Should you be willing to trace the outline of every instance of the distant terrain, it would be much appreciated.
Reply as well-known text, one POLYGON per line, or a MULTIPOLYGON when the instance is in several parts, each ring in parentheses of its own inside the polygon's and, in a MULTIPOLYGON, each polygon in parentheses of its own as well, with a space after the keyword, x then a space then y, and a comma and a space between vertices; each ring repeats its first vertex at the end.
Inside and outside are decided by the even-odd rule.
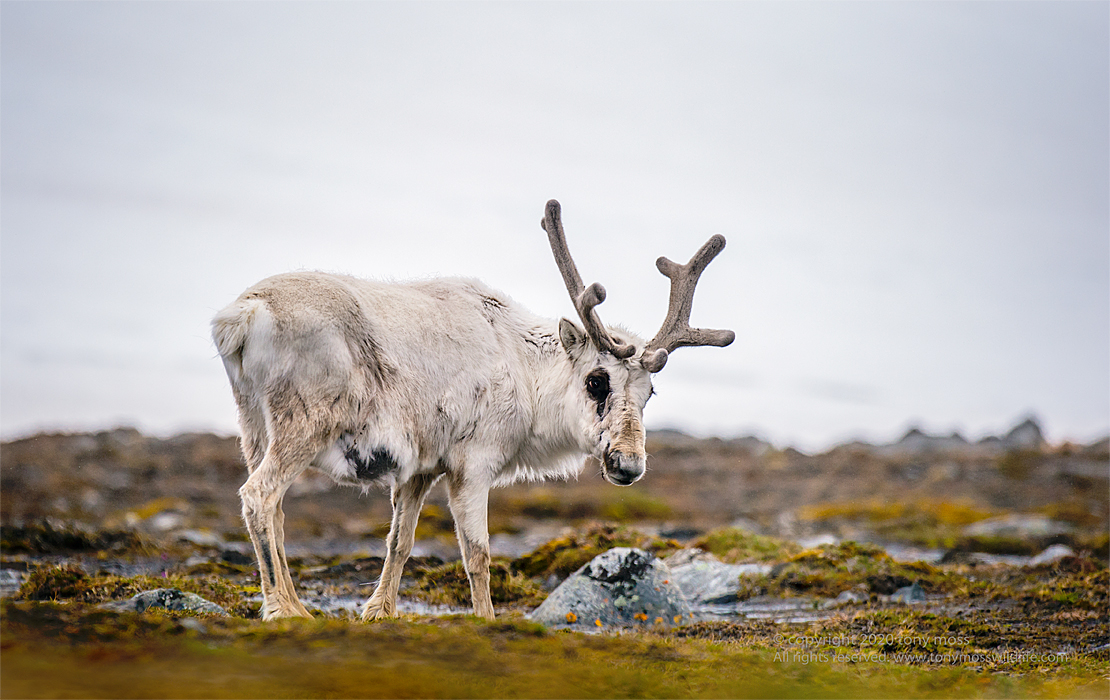
MULTIPOLYGON (((1058 523, 1051 535, 1070 533, 1088 539, 1106 531, 1110 510, 1110 448, 1106 439, 1087 445, 1047 445, 1036 423, 1028 419, 1003 436, 970 443, 959 436, 930 436, 916 429, 890 445, 844 444, 821 454, 807 455, 791 448, 779 449, 756 438, 697 439, 672 430, 648 433, 649 471, 641 481, 624 489, 602 481, 596 463, 587 464, 578 480, 516 485, 491 492, 491 531, 511 533, 544 524, 555 527, 594 520, 646 523, 668 532, 693 534, 734 523, 765 534, 799 538, 826 532, 849 537, 881 519, 889 535, 891 517, 912 529, 947 514, 961 525, 1009 513, 1037 514, 1058 523)), ((131 528, 155 534, 187 529, 242 535, 237 492, 246 475, 236 438, 196 433, 161 439, 123 428, 99 433, 44 434, 3 444, 0 453, 0 521, 10 526, 49 518, 101 528, 131 528)), ((293 486, 285 500, 289 541, 379 539, 390 517, 387 493, 334 486, 324 476, 309 472, 293 486)), ((422 534, 451 530, 443 487, 436 487, 429 498, 422 534)), ((919 532, 923 543, 937 532, 919 532)))

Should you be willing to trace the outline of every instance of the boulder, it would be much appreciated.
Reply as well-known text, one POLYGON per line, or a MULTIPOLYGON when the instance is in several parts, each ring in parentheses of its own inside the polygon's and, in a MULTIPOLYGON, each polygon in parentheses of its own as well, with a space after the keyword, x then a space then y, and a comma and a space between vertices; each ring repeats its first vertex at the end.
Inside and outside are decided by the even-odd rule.
POLYGON ((666 566, 650 553, 639 549, 622 547, 608 550, 593 559, 570 576, 529 616, 532 620, 548 626, 590 629, 632 627, 657 624, 676 625, 692 621, 692 615, 688 602, 666 566))
POLYGON ((142 612, 152 607, 159 607, 174 611, 189 611, 213 614, 223 616, 228 616, 228 612, 220 606, 192 593, 184 592, 176 588, 156 589, 140 593, 127 600, 104 603, 99 607, 120 612, 142 612))
POLYGON ((667 565, 671 572, 670 581, 678 586, 688 601, 693 604, 724 604, 736 602, 740 577, 764 575, 770 572, 771 566, 763 564, 727 564, 697 549, 681 551, 668 559, 667 565))

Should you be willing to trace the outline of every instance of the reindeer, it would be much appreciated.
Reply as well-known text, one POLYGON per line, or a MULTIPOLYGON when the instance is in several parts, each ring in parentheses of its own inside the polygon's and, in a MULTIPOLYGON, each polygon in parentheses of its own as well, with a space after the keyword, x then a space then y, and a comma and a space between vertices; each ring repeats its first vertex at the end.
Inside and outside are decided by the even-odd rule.
POLYGON ((659 333, 649 343, 622 328, 603 325, 595 309, 607 296, 600 283, 585 288, 565 241, 558 201, 551 200, 541 222, 582 325, 562 317, 558 322, 537 318, 504 295, 470 279, 437 279, 404 283, 385 283, 320 272, 296 272, 270 277, 250 288, 212 319, 213 335, 238 407, 242 451, 250 474, 239 491, 243 517, 259 563, 264 619, 311 615, 297 598, 284 551, 282 498, 297 476, 310 466, 331 476, 336 482, 364 487, 389 484, 393 512, 383 570, 376 589, 361 611, 364 620, 395 616, 398 587, 425 495, 436 482, 444 478, 476 616, 494 618, 489 588, 488 493, 491 487, 520 481, 577 476, 587 455, 598 458, 605 480, 626 487, 644 475, 646 459, 642 411, 652 392, 651 375, 661 370, 676 347, 726 346, 734 340, 733 331, 693 329, 688 326, 695 286, 704 268, 725 246, 725 238, 715 234, 685 266, 660 257, 656 267, 671 280, 669 310, 659 333))

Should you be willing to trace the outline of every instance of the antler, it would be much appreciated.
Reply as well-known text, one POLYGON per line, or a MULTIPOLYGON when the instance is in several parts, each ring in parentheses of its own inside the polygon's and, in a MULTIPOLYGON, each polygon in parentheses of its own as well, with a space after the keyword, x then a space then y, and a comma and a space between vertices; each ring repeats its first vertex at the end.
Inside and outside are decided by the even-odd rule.
POLYGON ((619 359, 626 359, 636 353, 633 345, 620 344, 610 335, 594 310, 596 306, 605 300, 606 294, 604 287, 597 283, 592 283, 589 288, 584 288, 581 278, 567 246, 560 218, 560 203, 553 199, 546 204, 545 217, 541 224, 547 233, 556 262, 568 291, 588 335, 598 349, 611 354, 619 359))
POLYGON ((670 353, 680 346, 727 346, 736 338, 732 330, 718 330, 691 328, 689 322, 695 288, 701 274, 710 261, 723 250, 726 242, 724 237, 718 234, 711 237, 691 259, 686 265, 680 265, 664 257, 658 258, 656 265, 660 272, 671 280, 669 307, 666 318, 656 336, 647 344, 642 359, 643 366, 653 373, 659 372, 665 365, 670 353))

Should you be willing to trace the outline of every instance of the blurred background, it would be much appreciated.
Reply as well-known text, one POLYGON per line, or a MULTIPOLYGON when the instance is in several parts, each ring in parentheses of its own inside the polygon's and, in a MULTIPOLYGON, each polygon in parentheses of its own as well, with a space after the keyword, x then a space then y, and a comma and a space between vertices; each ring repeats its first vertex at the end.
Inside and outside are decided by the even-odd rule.
POLYGON ((539 223, 547 198, 560 198, 569 242, 586 282, 601 281, 610 292, 601 316, 651 337, 664 316, 668 287, 652 264, 659 254, 684 261, 714 232, 730 242, 700 282, 693 324, 737 331, 732 347, 682 350, 658 377, 647 425, 725 437, 750 434, 813 451, 852 439, 891 443, 912 426, 975 438, 1001 434, 1033 414, 1050 441, 1090 442, 1110 427, 1110 4, 1082 2, 1024 3, 576 3, 184 3, 4 3, 0 9, 0 233, 0 436, 7 440, 45 429, 94 430, 126 424, 163 437, 184 430, 236 431, 233 399, 207 331, 210 317, 252 283, 277 272, 313 268, 391 280, 454 274, 479 278, 544 316, 573 314, 539 223))

